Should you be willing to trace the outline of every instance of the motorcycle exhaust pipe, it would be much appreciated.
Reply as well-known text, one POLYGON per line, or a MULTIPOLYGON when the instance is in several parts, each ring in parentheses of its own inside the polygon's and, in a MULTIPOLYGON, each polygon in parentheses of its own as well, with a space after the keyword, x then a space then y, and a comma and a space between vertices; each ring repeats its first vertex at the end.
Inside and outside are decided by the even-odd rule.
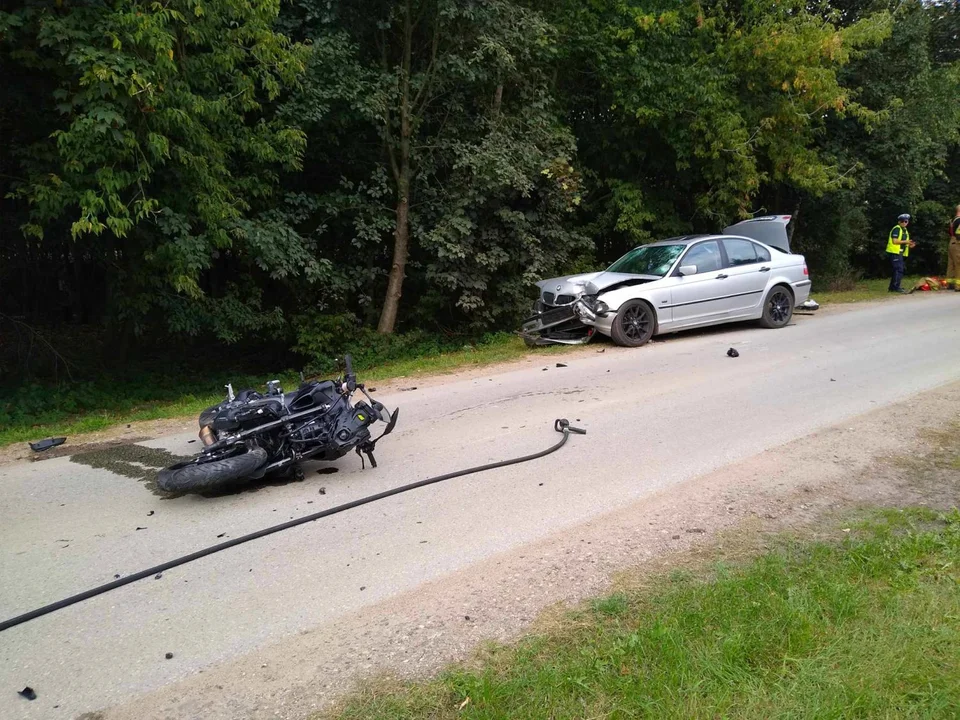
POLYGON ((217 440, 216 436, 211 426, 207 425, 200 429, 199 436, 205 446, 209 446, 215 443, 217 440))

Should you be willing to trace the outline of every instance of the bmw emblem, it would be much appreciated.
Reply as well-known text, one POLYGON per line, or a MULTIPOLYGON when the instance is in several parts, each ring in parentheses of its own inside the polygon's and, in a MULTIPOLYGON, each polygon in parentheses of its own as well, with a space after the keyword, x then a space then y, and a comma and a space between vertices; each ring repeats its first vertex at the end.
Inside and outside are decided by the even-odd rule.
POLYGON ((558 284, 556 287, 556 291, 561 291, 562 287, 562 285, 558 284))

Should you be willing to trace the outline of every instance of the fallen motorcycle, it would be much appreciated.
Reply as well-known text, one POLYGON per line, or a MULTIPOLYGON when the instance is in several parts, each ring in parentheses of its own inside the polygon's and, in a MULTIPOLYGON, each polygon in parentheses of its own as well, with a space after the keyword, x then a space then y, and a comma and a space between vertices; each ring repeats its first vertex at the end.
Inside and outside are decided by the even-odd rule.
POLYGON ((223 402, 202 412, 199 418, 199 436, 205 446, 198 456, 160 471, 157 477, 157 486, 164 492, 213 492, 232 486, 243 480, 255 480, 280 471, 298 471, 300 462, 309 458, 331 462, 353 450, 363 459, 364 454, 376 468, 374 453, 377 441, 394 430, 400 410, 389 413, 385 406, 370 396, 353 371, 351 357, 346 356, 344 371, 337 380, 302 382, 297 390, 285 393, 276 380, 267 383, 266 395, 247 388, 235 395, 231 385, 227 386, 227 396, 223 402), (378 421, 387 425, 378 438, 373 439, 369 427, 378 421), (358 390, 364 399, 354 400, 358 390))

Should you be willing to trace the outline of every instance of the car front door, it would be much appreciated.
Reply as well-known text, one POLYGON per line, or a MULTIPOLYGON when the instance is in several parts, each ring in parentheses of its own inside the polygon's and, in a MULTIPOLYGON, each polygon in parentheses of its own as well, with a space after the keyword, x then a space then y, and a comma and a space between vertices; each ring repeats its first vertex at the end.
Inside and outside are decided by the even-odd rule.
POLYGON ((771 257, 767 249, 745 238, 723 238, 723 243, 727 262, 724 271, 729 277, 727 283, 728 292, 725 304, 731 319, 755 316, 762 301, 771 269, 771 257))
POLYGON ((724 263, 718 240, 705 240, 689 247, 678 266, 677 275, 680 267, 696 266, 697 272, 693 274, 683 275, 676 278, 676 283, 671 289, 671 306, 673 314, 673 327, 678 328, 712 322, 725 317, 728 311, 724 304, 724 298, 728 293, 726 282, 729 278, 723 267, 724 263))

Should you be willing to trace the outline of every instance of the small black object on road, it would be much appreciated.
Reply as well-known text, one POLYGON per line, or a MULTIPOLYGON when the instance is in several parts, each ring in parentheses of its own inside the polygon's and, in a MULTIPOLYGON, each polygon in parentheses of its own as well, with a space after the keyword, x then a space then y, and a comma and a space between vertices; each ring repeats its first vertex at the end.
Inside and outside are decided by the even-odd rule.
POLYGON ((59 437, 57 438, 49 438, 35 442, 30 442, 29 445, 34 452, 41 452, 63 444, 66 440, 66 437, 59 437))
POLYGON ((22 690, 17 692, 19 695, 30 701, 34 701, 37 697, 36 693, 31 687, 27 686, 22 690))
POLYGON ((735 349, 731 347, 732 348, 729 348, 727 352, 727 356, 733 358, 739 357, 739 352, 735 349))

